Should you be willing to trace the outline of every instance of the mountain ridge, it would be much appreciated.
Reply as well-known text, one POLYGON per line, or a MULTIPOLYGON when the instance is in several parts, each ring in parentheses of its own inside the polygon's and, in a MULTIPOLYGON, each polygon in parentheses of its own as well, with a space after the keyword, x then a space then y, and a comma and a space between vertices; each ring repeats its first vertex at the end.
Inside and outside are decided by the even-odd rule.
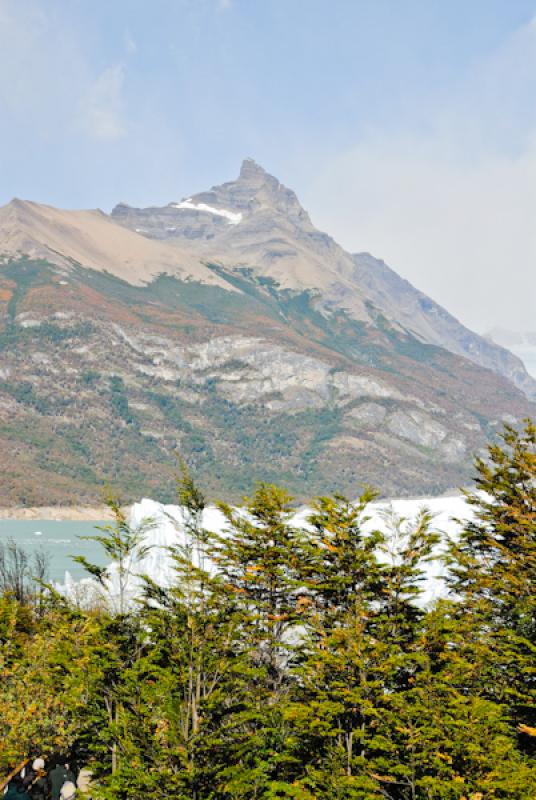
POLYGON ((157 209, 135 209, 121 205, 112 209, 111 216, 124 226, 134 228, 149 238, 163 238, 175 242, 196 240, 205 259, 214 260, 228 266, 238 262, 274 279, 282 288, 319 290, 321 296, 318 302, 329 308, 344 308, 358 319, 370 321, 371 315, 366 303, 371 301, 387 316, 393 325, 400 325, 430 344, 436 344, 506 376, 532 399, 536 399, 536 380, 529 375, 521 361, 503 347, 491 343, 463 325, 437 303, 400 276, 382 261, 369 255, 348 253, 330 236, 317 230, 301 206, 295 193, 269 174, 252 159, 243 161, 238 180, 228 182, 187 198, 193 203, 229 207, 247 215, 238 225, 230 225, 223 220, 214 221, 209 211, 178 208, 179 204, 169 204, 165 224, 157 209), (273 217, 274 208, 292 227, 293 238, 289 241, 289 227, 273 217), (265 206, 271 210, 266 227, 265 206), (251 234, 251 221, 251 217, 257 222, 251 234), (289 218, 287 208, 295 209, 289 218), (246 225, 246 236, 239 227, 246 225))
POLYGON ((377 259, 368 253, 353 254, 358 272, 357 279, 367 287, 367 292, 377 307, 389 316, 396 314, 397 320, 404 328, 424 341, 444 347, 450 351, 507 377, 531 399, 536 399, 536 384, 518 355, 511 352, 505 344, 472 331, 441 306, 391 269, 383 260, 377 259), (396 303, 392 304, 392 295, 396 295, 396 303))
POLYGON ((531 399, 536 399, 536 379, 530 376, 520 359, 500 343, 474 333, 433 300, 410 284, 382 261, 367 253, 349 254, 328 235, 317 230, 294 193, 250 158, 243 161, 238 178, 162 208, 135 209, 124 203, 118 204, 109 215, 99 209, 69 211, 15 198, 0 210, 0 258, 25 256, 46 258, 67 270, 72 262, 105 270, 138 286, 164 273, 225 287, 229 291, 236 291, 232 283, 205 266, 212 261, 231 269, 256 269, 258 273, 275 281, 280 288, 296 291, 308 290, 318 293, 317 304, 328 312, 335 307, 345 309, 357 319, 374 324, 369 306, 371 302, 393 325, 409 331, 427 343, 436 344, 507 377, 531 399), (205 209, 246 216, 233 225, 227 217, 205 209), (180 207, 187 200, 191 207, 180 207))
POLYGON ((176 450, 181 453, 210 495, 225 493, 237 499, 252 490, 256 480, 282 481, 303 501, 322 491, 341 490, 355 496, 363 482, 381 487, 389 495, 437 494, 469 480, 473 453, 481 449, 505 419, 516 421, 530 413, 530 403, 505 379, 438 348, 398 334, 389 327, 371 330, 342 311, 327 317, 314 308, 309 295, 276 291, 247 274, 232 276, 240 292, 163 275, 146 286, 133 286, 110 274, 76 266, 63 278, 47 262, 16 261, 0 267, 0 320, 8 320, 0 332, 0 446, 5 456, 0 466, 0 498, 3 505, 41 505, 96 502, 101 482, 110 481, 129 501, 144 493, 171 500, 176 450))
POLYGON ((165 271, 185 277, 189 276, 211 283, 221 281, 185 247, 171 248, 165 243, 151 241, 115 224, 109 215, 99 209, 91 210, 65 210, 16 198, 8 204, 0 208, 0 258, 27 256, 34 258, 45 258, 57 266, 68 271, 74 262, 87 267, 105 269, 111 273, 134 284, 144 283, 165 271))
MULTIPOLYGON (((316 230, 294 193, 251 161, 243 164, 240 179, 159 208, 133 209, 122 203, 111 216, 99 211, 64 211, 19 200, 0 210, 0 447, 6 455, 0 466, 0 505, 88 504, 98 501, 101 482, 109 481, 130 501, 143 494, 169 500, 173 497, 173 473, 177 450, 196 473, 209 493, 238 499, 252 490, 256 481, 285 482, 296 497, 306 500, 316 493, 341 490, 353 497, 364 483, 381 486, 387 495, 437 494, 470 480, 473 454, 481 451, 506 421, 516 424, 536 408, 508 377, 468 359, 503 359, 504 349, 478 350, 480 339, 458 323, 451 315, 370 255, 347 253, 328 235, 316 230)), ((500 369, 511 374, 517 367, 506 358, 500 369)))

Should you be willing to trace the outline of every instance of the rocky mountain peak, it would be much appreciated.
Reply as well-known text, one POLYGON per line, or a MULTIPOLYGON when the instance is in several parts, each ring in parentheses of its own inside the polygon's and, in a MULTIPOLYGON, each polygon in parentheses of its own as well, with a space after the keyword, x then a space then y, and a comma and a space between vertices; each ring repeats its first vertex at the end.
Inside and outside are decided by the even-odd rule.
MULTIPOLYGON (((123 202, 117 205, 112 212, 112 218, 118 223, 150 238, 173 239, 185 238, 203 242, 227 241, 232 236, 234 246, 244 236, 254 239, 262 231, 272 230, 276 227, 307 234, 314 230, 308 215, 301 205, 295 193, 270 174, 252 158, 247 158, 242 163, 238 177, 233 180, 173 202, 162 208, 135 209, 123 202)), ((221 261, 222 252, 218 252, 214 255, 221 261)))
POLYGON ((252 158, 247 158, 242 163, 239 175, 237 179, 212 188, 209 192, 203 192, 190 199, 195 202, 213 203, 247 215, 257 212, 270 212, 282 214, 289 218, 310 224, 309 217, 298 201, 296 194, 285 186, 275 177, 269 173, 252 158))
POLYGON ((238 180, 242 181, 263 183, 267 179, 276 180, 273 176, 269 175, 265 169, 252 158, 245 158, 242 163, 238 180))
MULTIPOLYGON (((281 184, 277 178, 269 173, 252 158, 243 160, 238 179, 223 185, 227 187, 236 186, 243 191, 250 194, 252 202, 255 199, 261 199, 270 204, 277 205, 282 196, 292 196, 293 200, 299 205, 295 193, 281 184)), ((214 187, 216 192, 220 187, 214 187)))

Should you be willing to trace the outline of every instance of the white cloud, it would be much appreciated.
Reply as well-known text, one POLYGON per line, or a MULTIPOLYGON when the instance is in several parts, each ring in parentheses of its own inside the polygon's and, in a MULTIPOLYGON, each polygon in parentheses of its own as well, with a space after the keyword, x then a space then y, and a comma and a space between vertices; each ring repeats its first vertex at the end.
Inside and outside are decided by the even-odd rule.
POLYGON ((98 140, 111 141, 122 138, 126 132, 126 127, 124 119, 124 104, 122 92, 124 80, 124 68, 121 64, 105 69, 90 85, 82 95, 79 106, 79 125, 90 137, 98 140))
POLYGON ((518 327, 533 324, 536 301, 536 145, 516 158, 494 156, 470 163, 462 163, 444 158, 435 150, 412 140, 407 147, 397 148, 385 143, 366 143, 332 161, 328 170, 319 176, 311 194, 331 199, 332 212, 320 203, 315 217, 348 248, 355 251, 368 250, 386 262, 472 327, 483 330, 496 324, 518 327))
POLYGON ((392 129, 371 132, 350 148, 327 159, 308 185, 306 200, 316 222, 332 233, 350 250, 370 250, 476 330, 483 330, 498 324, 515 328, 534 327, 536 292, 536 24, 530 23, 507 40, 489 59, 477 65, 459 88, 435 107, 427 107, 426 133, 410 122, 402 132, 394 119, 392 129))

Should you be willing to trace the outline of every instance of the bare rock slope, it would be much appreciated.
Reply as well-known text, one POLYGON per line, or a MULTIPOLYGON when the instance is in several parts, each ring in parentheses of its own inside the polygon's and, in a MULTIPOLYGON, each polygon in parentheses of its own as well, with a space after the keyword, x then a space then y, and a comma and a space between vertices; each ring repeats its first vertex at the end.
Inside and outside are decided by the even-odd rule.
POLYGON ((164 272, 185 278, 189 277, 209 283, 222 283, 214 273, 206 269, 195 252, 185 244, 171 246, 164 242, 152 241, 118 225, 107 215, 99 210, 63 210, 32 202, 15 199, 0 209, 0 258, 4 260, 25 256, 44 259, 68 271, 74 263, 102 271, 106 271, 135 285, 143 284, 164 272))
POLYGON ((401 326, 424 342, 435 344, 505 376, 523 391, 532 399, 536 399, 536 380, 530 375, 521 359, 507 348, 506 342, 479 335, 467 328, 445 309, 401 277, 383 262, 366 253, 354 254, 355 278, 372 302, 390 319, 396 319, 401 326))

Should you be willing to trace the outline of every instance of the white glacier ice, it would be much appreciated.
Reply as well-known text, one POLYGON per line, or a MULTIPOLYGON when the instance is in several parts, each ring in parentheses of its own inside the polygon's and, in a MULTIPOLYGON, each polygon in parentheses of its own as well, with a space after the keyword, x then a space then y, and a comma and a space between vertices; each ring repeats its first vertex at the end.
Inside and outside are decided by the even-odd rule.
MULTIPOLYGON (((131 528, 146 528, 142 550, 135 551, 131 563, 126 565, 127 577, 124 596, 129 603, 140 593, 145 574, 161 587, 167 587, 173 584, 175 576, 169 548, 173 546, 184 546, 186 539, 183 510, 178 505, 167 505, 145 498, 131 507, 129 521, 131 528)), ((377 528, 386 529, 386 515, 392 511, 398 516, 410 522, 424 506, 433 514, 433 528, 442 536, 438 552, 444 547, 447 539, 458 536, 459 526, 456 520, 470 519, 472 511, 461 494, 447 497, 398 499, 373 503, 368 509, 365 531, 377 528)), ((441 562, 435 561, 425 566, 426 574, 419 605, 427 605, 446 593, 444 581, 444 567, 441 562)), ((96 596, 97 588, 93 580, 88 578, 77 582, 67 572, 64 584, 57 587, 62 592, 76 599, 96 596)), ((113 563, 108 567, 105 593, 107 602, 116 607, 119 601, 119 574, 117 564, 113 563)), ((221 533, 225 532, 225 520, 221 512, 215 507, 208 507, 204 513, 202 523, 206 529, 221 533)), ((298 510, 294 518, 295 522, 304 525, 309 509, 298 510)))

